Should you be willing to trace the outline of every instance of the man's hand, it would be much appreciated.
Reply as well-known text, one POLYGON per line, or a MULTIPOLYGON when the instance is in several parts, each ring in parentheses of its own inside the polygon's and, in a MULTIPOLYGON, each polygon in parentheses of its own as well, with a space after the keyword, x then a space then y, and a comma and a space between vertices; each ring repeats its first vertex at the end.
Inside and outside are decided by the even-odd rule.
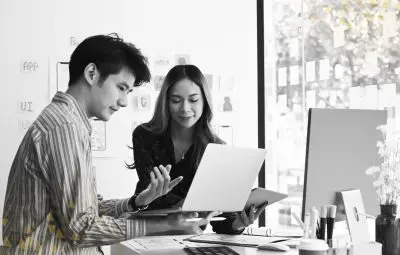
POLYGON ((170 180, 169 173, 171 169, 171 165, 164 166, 161 165, 157 168, 156 166, 150 174, 151 181, 147 188, 140 193, 136 198, 135 203, 138 206, 142 206, 146 205, 150 203, 160 196, 164 195, 174 188, 184 177, 180 176, 171 181, 170 180))
POLYGON ((232 223, 232 228, 235 230, 241 230, 250 225, 254 223, 254 222, 260 215, 264 210, 268 203, 263 203, 260 207, 256 209, 254 205, 251 206, 248 213, 247 214, 245 208, 232 223))

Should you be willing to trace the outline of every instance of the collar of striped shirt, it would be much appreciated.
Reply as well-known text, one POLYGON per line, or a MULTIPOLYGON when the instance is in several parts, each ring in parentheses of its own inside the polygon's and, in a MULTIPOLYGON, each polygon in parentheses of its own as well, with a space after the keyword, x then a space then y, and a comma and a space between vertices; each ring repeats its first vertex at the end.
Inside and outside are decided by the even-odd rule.
POLYGON ((55 102, 64 103, 73 108, 72 110, 74 110, 78 113, 89 133, 90 135, 92 131, 92 127, 91 125, 88 117, 76 100, 72 95, 59 91, 55 94, 55 95, 52 100, 52 102, 55 102))

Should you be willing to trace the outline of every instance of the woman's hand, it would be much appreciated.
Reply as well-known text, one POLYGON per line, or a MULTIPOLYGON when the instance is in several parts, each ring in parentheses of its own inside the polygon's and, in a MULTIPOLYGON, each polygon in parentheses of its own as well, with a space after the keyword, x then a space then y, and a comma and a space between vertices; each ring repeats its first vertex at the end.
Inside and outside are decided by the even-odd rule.
POLYGON ((235 230, 242 230, 246 227, 254 223, 254 222, 260 215, 268 204, 269 203, 265 203, 260 206, 257 210, 253 204, 249 209, 247 214, 245 209, 240 213, 238 214, 236 219, 232 222, 232 228, 235 230))
POLYGON ((180 176, 171 181, 170 180, 169 173, 171 169, 171 165, 164 166, 160 165, 158 168, 156 166, 150 174, 151 181, 147 188, 140 193, 136 198, 135 203, 138 206, 143 206, 149 204, 157 198, 166 194, 176 186, 184 177, 180 176))
POLYGON ((202 232, 200 226, 207 225, 213 217, 220 215, 222 212, 215 211, 208 214, 207 214, 205 218, 198 218, 198 213, 194 212, 174 214, 171 214, 167 216, 167 222, 170 228, 170 230, 177 231, 181 231, 185 234, 201 234, 202 232))

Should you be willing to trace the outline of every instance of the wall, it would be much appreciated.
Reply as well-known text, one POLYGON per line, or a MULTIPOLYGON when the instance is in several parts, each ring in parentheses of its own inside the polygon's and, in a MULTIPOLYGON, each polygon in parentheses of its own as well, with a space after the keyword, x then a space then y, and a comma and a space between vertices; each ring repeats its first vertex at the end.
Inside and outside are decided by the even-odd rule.
MULTIPOLYGON (((9 169, 18 146, 27 128, 45 106, 57 89, 56 65, 57 61, 68 61, 69 56, 79 41, 90 35, 117 32, 125 39, 134 43, 148 56, 153 75, 166 73, 167 68, 158 68, 154 61, 158 59, 170 59, 173 63, 173 55, 177 53, 186 53, 190 55, 191 62, 199 66, 203 72, 227 79, 233 76, 235 88, 231 95, 236 101, 235 115, 216 112, 216 124, 230 123, 235 127, 234 144, 240 146, 257 146, 257 112, 256 89, 257 85, 256 46, 256 9, 255 2, 221 0, 217 1, 172 0, 166 1, 159 0, 135 1, 128 0, 102 1, 53 1, 47 0, 39 1, 16 0, 0 2, 0 32, 2 36, 0 44, 0 66, 1 74, 0 117, 2 121, 0 136, 1 147, 0 160, 0 223, 9 169)), ((114 116, 112 120, 106 124, 107 146, 106 152, 94 152, 94 162, 97 172, 98 191, 106 198, 123 198, 133 194, 137 179, 134 171, 127 170, 124 166, 125 162, 131 162, 131 152, 127 147, 130 143, 132 125, 133 121, 147 121, 151 114, 151 109, 139 111, 135 105, 135 96, 144 93, 156 94, 152 83, 134 91, 131 105, 114 116)), ((217 98, 215 108, 219 108, 221 94, 217 91, 213 91, 217 98)))

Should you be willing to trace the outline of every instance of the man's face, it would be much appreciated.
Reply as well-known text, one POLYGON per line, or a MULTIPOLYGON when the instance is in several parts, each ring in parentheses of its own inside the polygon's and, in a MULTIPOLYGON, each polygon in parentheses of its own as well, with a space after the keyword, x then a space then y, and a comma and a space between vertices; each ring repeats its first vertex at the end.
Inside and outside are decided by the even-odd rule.
POLYGON ((96 117, 101 120, 108 121, 113 113, 117 111, 122 107, 126 107, 128 104, 128 95, 133 89, 133 85, 135 81, 135 77, 127 68, 123 68, 119 73, 109 75, 105 80, 96 82, 92 86, 92 97, 88 106, 88 113, 89 117, 96 117))

